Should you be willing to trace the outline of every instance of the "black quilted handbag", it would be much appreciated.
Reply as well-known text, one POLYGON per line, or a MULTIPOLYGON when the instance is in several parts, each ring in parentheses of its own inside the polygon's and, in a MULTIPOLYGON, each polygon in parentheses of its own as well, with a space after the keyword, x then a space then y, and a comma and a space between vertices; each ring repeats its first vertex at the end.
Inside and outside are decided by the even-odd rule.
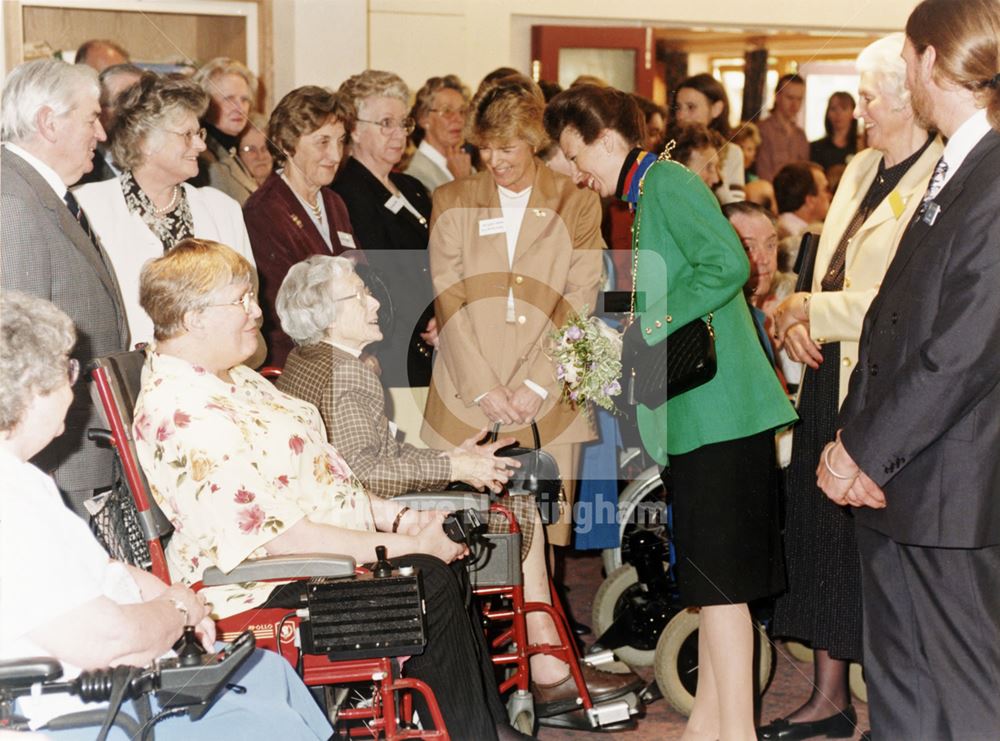
POLYGON ((710 381, 715 375, 717 367, 712 316, 710 313, 707 320, 695 319, 674 332, 662 343, 650 347, 642 340, 638 324, 634 325, 632 338, 627 337, 623 351, 628 354, 623 365, 627 374, 627 402, 632 406, 640 404, 654 409, 670 399, 710 381))

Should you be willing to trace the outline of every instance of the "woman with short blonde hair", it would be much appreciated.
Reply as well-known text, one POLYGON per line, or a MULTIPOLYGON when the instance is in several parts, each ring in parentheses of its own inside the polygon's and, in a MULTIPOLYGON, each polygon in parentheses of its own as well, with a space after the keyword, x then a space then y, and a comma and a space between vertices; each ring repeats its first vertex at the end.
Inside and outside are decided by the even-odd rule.
POLYGON ((226 57, 218 57, 209 61, 196 72, 191 80, 202 88, 210 98, 210 104, 203 120, 207 131, 206 148, 200 155, 201 167, 197 181, 197 185, 210 185, 231 196, 242 205, 257 188, 256 180, 237 155, 240 134, 247 125, 256 96, 258 82, 256 77, 243 62, 226 57))

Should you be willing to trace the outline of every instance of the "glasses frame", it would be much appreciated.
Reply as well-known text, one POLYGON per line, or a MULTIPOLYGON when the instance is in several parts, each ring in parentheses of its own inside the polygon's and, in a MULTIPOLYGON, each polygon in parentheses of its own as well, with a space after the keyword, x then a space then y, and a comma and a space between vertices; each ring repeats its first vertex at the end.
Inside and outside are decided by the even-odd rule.
POLYGON ((457 109, 453 108, 432 108, 428 109, 429 112, 438 114, 445 118, 455 115, 459 115, 463 120, 467 117, 470 110, 469 106, 465 106, 457 109))
POLYGON ((203 143, 205 143, 207 139, 207 129, 203 127, 193 132, 180 132, 165 128, 160 128, 159 130, 176 135, 183 138, 187 146, 191 146, 193 142, 194 138, 198 138, 203 143))
POLYGON ((395 130, 401 130, 408 136, 413 133, 416 127, 416 122, 414 118, 408 117, 397 120, 387 116, 379 121, 374 121, 357 118, 357 122, 378 126, 382 134, 389 137, 395 130))
POLYGON ((240 297, 234 301, 218 304, 211 304, 206 308, 217 307, 238 306, 243 309, 247 316, 251 316, 254 305, 259 305, 257 301, 255 292, 252 289, 247 291, 240 297))
POLYGON ((372 294, 366 286, 364 289, 360 290, 353 294, 333 299, 333 303, 339 303, 353 299, 357 299, 363 306, 366 305, 368 298, 372 297, 372 294))

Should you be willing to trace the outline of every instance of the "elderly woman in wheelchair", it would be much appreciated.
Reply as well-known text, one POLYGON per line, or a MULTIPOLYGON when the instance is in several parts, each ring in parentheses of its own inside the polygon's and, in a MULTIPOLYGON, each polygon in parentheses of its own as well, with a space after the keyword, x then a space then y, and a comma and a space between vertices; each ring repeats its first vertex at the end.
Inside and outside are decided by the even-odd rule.
MULTIPOLYGON (((210 565, 227 572, 245 560, 280 554, 337 553, 372 562, 376 545, 384 545, 396 566, 415 565, 421 572, 427 609, 427 646, 422 654, 408 658, 403 674, 425 681, 433 690, 450 734, 457 738, 517 738, 498 695, 482 633, 476 628, 464 600, 469 578, 459 562, 468 548, 449 539, 442 529, 445 511, 407 512, 401 503, 368 494, 339 453, 327 440, 319 412, 312 405, 279 392, 271 383, 241 364, 252 354, 260 310, 252 292, 252 267, 232 249, 213 242, 189 238, 144 267, 140 282, 140 303, 153 320, 156 344, 147 354, 133 428, 138 457, 156 499, 176 528, 166 552, 173 576, 193 584, 210 565)), ((275 584, 253 582, 207 589, 218 618, 264 604, 275 584)), ((492 478, 502 482, 504 461, 498 458, 492 478)))
MULTIPOLYGON (((71 319, 46 300, 7 290, 0 298, 0 431, 0 592, 0 660, 47 656, 63 663, 63 677, 73 678, 82 670, 121 665, 142 666, 169 652, 185 626, 194 625, 206 648, 212 649, 215 633, 205 598, 182 585, 168 586, 147 572, 108 558, 83 521, 66 508, 52 479, 28 461, 60 434, 80 366, 68 356, 76 340, 71 319)), ((199 721, 173 716, 156 725, 157 739, 279 738, 328 739, 332 729, 302 683, 280 657, 257 650, 231 680, 246 689, 245 695, 226 691, 199 721)), ((67 694, 23 696, 16 710, 52 738, 94 739, 94 728, 59 729, 66 715, 94 708, 67 694)), ((134 719, 138 711, 130 700, 120 710, 134 719)), ((125 739, 116 729, 109 738, 125 739)))
MULTIPOLYGON (((385 395, 377 374, 359 358, 367 345, 381 338, 377 317, 379 305, 347 258, 316 255, 292 267, 278 292, 276 306, 284 330, 296 343, 276 387, 318 407, 329 440, 371 494, 391 498, 410 492, 443 490, 452 480, 500 491, 505 460, 494 456, 496 451, 514 442, 512 437, 487 445, 475 445, 485 430, 452 450, 440 451, 398 442, 385 412, 385 395)), ((550 603, 550 586, 546 563, 544 531, 532 496, 511 496, 500 501, 515 514, 521 528, 524 595, 528 602, 550 603)), ((574 708, 578 691, 567 664, 553 655, 535 654, 529 659, 536 716, 551 716, 574 708)), ((583 664, 583 675, 593 702, 616 698, 642 686, 634 675, 602 672, 583 664)), ((537 611, 526 614, 528 638, 531 643, 557 645, 560 638, 550 615, 537 611)), ((506 518, 494 516, 490 520, 490 532, 506 531, 506 518)), ((416 512, 405 512, 401 526, 418 516, 416 512)))

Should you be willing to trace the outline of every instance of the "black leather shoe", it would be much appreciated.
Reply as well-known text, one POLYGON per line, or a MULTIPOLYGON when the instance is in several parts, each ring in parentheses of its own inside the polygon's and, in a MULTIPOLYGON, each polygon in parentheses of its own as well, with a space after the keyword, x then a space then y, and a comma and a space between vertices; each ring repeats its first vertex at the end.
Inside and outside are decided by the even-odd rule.
POLYGON ((827 718, 810 722, 791 722, 783 718, 777 719, 771 723, 757 729, 757 736, 759 740, 799 741, 805 739, 821 737, 836 738, 850 738, 855 734, 857 718, 853 705, 848 705, 847 709, 827 718))

